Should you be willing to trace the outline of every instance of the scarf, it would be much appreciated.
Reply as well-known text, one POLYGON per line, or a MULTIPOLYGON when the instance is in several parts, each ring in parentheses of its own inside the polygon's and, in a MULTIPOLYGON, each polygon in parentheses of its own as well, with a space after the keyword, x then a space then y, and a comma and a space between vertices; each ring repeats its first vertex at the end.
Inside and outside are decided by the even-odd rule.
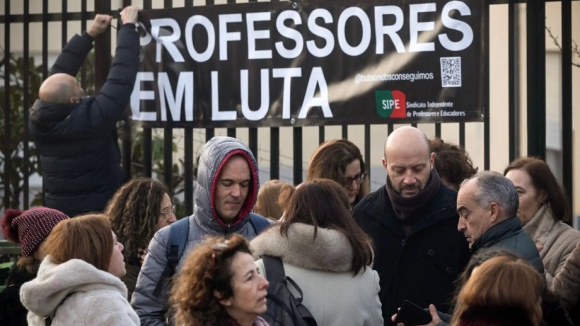
POLYGON ((387 182, 386 189, 394 211, 396 216, 403 225, 406 234, 408 234, 407 229, 408 229, 425 217, 424 214, 420 214, 424 206, 434 198, 440 187, 441 183, 440 179, 436 170, 432 167, 430 174, 430 176, 424 189, 416 195, 412 197, 403 197, 393 189, 393 187, 389 177, 387 177, 387 182))

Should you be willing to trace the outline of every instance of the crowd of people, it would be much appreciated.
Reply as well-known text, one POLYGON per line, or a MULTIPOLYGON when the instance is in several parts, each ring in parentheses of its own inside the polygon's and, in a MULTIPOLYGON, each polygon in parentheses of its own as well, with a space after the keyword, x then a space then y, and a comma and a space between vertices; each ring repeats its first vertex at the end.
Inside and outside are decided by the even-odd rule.
POLYGON ((170 192, 161 182, 150 178, 123 179, 119 169, 120 157, 114 124, 120 119, 136 75, 139 49, 136 6, 123 8, 115 59, 107 81, 96 97, 86 97, 74 77, 97 36, 109 27, 112 17, 98 14, 89 30, 67 43, 39 92, 40 100, 34 105, 30 129, 37 142, 44 170, 45 206, 23 211, 8 209, 2 220, 3 236, 21 246, 21 255, 11 270, 6 289, 0 293, 0 325, 224 325, 237 326, 324 325, 416 325, 409 316, 428 318, 422 325, 478 326, 483 325, 506 326, 575 325, 580 294, 580 232, 566 224, 572 216, 564 193, 546 162, 535 158, 519 158, 508 165, 503 173, 477 170, 464 148, 438 139, 429 139, 419 129, 407 126, 396 129, 386 138, 382 163, 387 176, 385 185, 371 193, 365 162, 358 147, 344 138, 321 143, 309 160, 306 182, 295 186, 273 179, 260 186, 258 162, 246 145, 232 137, 213 137, 204 146, 198 162, 194 213, 190 216, 176 216, 170 192), (406 300, 421 308, 409 313, 406 300))

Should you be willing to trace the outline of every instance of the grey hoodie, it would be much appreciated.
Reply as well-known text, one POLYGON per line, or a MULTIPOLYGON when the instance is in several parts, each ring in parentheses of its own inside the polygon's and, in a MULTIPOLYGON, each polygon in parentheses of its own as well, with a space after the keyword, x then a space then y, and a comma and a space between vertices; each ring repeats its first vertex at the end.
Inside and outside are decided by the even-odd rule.
MULTIPOLYGON (((238 233, 251 240, 257 234, 249 222, 249 215, 256 201, 259 188, 258 168, 255 158, 249 149, 237 139, 226 137, 214 137, 205 144, 199 161, 196 194, 196 209, 193 215, 188 217, 190 227, 187 246, 185 252, 176 269, 176 274, 180 270, 187 255, 196 244, 203 240, 205 235, 220 235, 224 236, 233 233, 238 233), (224 164, 234 155, 242 155, 248 162, 252 176, 252 180, 248 194, 236 221, 230 225, 226 225, 218 219, 215 210, 211 205, 214 193, 213 184, 224 164)), ((153 296, 153 292, 167 264, 166 249, 169 239, 169 227, 165 227, 157 232, 149 245, 149 252, 143 263, 132 298, 131 303, 139 316, 142 325, 148 326, 155 325, 166 325, 166 319, 169 285, 165 284, 158 298, 153 296)))

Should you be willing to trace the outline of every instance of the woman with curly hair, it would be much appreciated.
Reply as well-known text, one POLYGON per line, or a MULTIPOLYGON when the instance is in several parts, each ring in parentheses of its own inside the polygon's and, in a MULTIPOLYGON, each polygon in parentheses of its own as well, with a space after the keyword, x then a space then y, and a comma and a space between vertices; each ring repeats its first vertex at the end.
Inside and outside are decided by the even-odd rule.
POLYGON ((176 221, 174 209, 166 188, 161 182, 148 178, 138 178, 130 181, 121 187, 115 194, 109 203, 105 213, 111 221, 113 232, 117 235, 119 242, 123 244, 125 249, 123 253, 126 263, 127 274, 120 279, 127 285, 130 299, 135 288, 137 278, 147 251, 148 245, 157 230, 176 221))
POLYGON ((465 149, 455 144, 447 143, 438 138, 430 139, 430 150, 436 154, 436 157, 434 166, 440 177, 442 182, 449 188, 458 191, 459 187, 463 181, 470 178, 477 173, 478 168, 474 167, 471 159, 465 149))
POLYGON ((346 139, 333 139, 325 142, 318 147, 311 157, 307 171, 307 183, 316 179, 330 179, 342 185, 348 197, 351 208, 355 206, 361 199, 369 193, 370 188, 365 165, 359 148, 353 143, 346 139))
POLYGON ((196 246, 192 253, 188 256, 180 273, 173 283, 170 300, 175 311, 176 325, 201 326, 269 326, 259 315, 267 311, 266 300, 268 281, 259 274, 248 246, 248 242, 240 235, 234 234, 228 241, 221 238, 208 238, 202 243, 196 246))

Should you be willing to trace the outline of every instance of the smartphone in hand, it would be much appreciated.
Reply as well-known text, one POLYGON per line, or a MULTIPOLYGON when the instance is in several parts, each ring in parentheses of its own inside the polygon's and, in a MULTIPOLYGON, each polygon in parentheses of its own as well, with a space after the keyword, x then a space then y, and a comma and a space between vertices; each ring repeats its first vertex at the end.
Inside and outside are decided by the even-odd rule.
POLYGON ((399 323, 403 323, 408 326, 415 325, 422 325, 429 324, 432 320, 431 314, 409 300, 405 300, 399 311, 397 312, 397 316, 395 322, 399 323))

